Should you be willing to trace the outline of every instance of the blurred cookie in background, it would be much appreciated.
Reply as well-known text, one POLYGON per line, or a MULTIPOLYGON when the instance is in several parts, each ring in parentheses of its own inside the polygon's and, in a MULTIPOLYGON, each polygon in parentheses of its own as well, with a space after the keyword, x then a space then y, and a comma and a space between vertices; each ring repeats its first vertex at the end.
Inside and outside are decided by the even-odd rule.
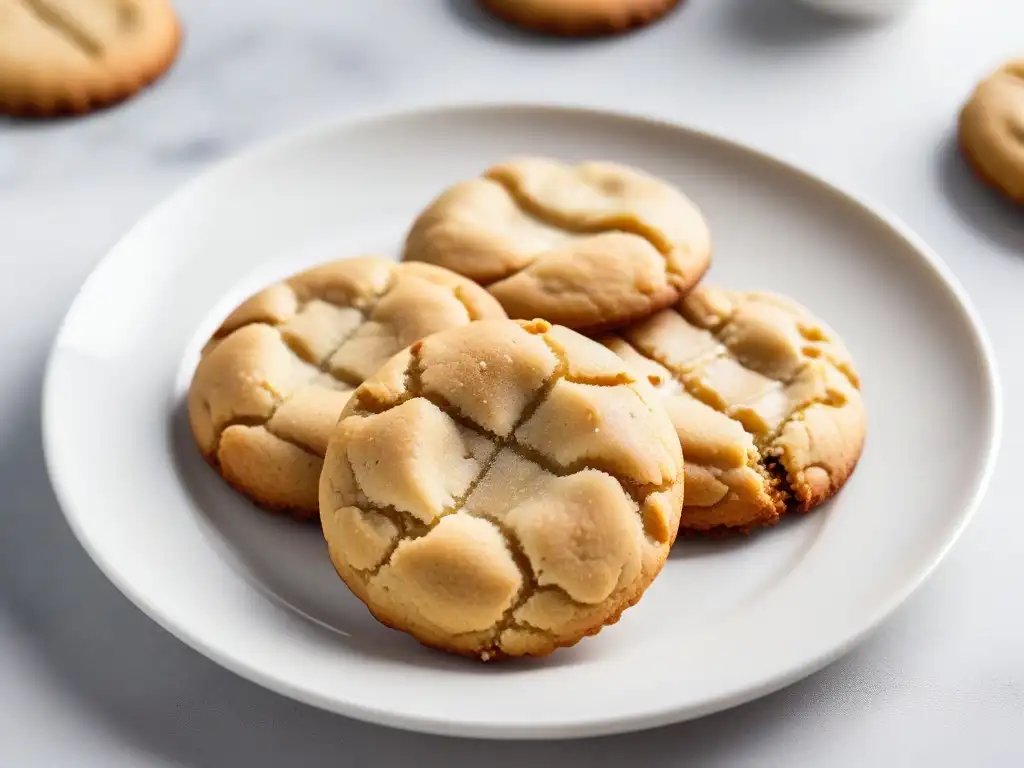
POLYGON ((678 4, 680 0, 481 0, 483 7, 509 23, 535 31, 568 36, 588 36, 620 33, 658 20, 678 4))
POLYGON ((175 60, 180 45, 181 29, 173 8, 167 0, 0 0, 0 112, 16 115, 45 116, 82 113, 120 101, 134 94, 163 74, 175 60))
POLYGON ((1008 62, 980 82, 961 111, 959 118, 959 145, 964 156, 977 175, 986 183, 1017 204, 1024 204, 1024 58, 1019 58, 1008 62))

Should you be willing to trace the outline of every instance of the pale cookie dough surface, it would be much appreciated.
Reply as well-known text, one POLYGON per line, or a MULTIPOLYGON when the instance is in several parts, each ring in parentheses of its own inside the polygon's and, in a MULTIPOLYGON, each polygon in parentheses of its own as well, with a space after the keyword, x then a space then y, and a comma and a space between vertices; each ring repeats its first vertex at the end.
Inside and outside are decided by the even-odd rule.
POLYGON ((589 162, 573 166, 545 158, 520 157, 488 169, 482 177, 461 182, 442 193, 418 216, 406 239, 404 259, 442 265, 487 287, 513 318, 542 318, 570 328, 592 331, 611 328, 645 317, 669 305, 694 286, 709 266, 711 249, 709 230, 699 210, 677 188, 636 169, 608 162, 589 162))
POLYGON ((224 321, 204 349, 188 392, 188 412, 192 432, 203 455, 232 486, 266 508, 288 511, 300 518, 318 515, 318 481, 329 436, 353 390, 397 352, 430 333, 484 319, 505 317, 500 305, 479 286, 444 269, 422 264, 397 264, 386 259, 370 257, 333 262, 305 271, 255 294, 233 311, 224 321))
POLYGON ((660 571, 677 531, 683 488, 683 460, 673 427, 655 391, 606 348, 569 330, 540 321, 505 321, 482 322, 436 334, 400 353, 355 392, 331 437, 320 482, 321 521, 332 561, 343 580, 382 623, 409 633, 426 645, 483 659, 545 654, 599 631, 635 603, 660 571))
POLYGON ((1024 58, 1009 62, 980 82, 961 112, 959 122, 959 140, 962 151, 968 161, 982 179, 1014 202, 1024 205, 1024 58))
POLYGON ((835 332, 797 303, 774 294, 733 292, 702 285, 676 306, 601 340, 618 354, 640 375, 647 376, 662 394, 681 442, 686 465, 686 503, 682 512, 681 529, 706 530, 725 528, 747 529, 776 522, 785 510, 809 511, 836 493, 855 469, 865 438, 866 416, 851 356, 835 332))
POLYGON ((0 0, 0 111, 16 114, 44 115, 81 112, 125 98, 156 78, 170 66, 178 51, 181 33, 178 21, 168 0, 0 0))

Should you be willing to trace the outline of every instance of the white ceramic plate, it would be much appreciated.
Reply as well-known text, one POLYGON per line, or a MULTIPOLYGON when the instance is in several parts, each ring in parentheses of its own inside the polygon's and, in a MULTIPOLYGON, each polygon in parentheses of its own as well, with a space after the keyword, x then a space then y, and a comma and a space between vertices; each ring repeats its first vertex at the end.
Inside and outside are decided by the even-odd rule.
POLYGON ((238 673, 292 697, 351 716, 417 730, 491 737, 559 737, 619 732, 690 718, 764 695, 820 668, 848 648, 901 603, 943 557, 978 503, 996 452, 1000 405, 992 358, 975 316, 944 266, 917 238, 888 217, 798 170, 730 143, 678 127, 626 116, 558 108, 470 107, 403 114, 317 129, 251 152, 206 174, 153 211, 112 250, 82 288, 55 343, 45 387, 44 434, 50 473, 70 524, 99 566, 143 610, 189 644, 238 673), (642 166, 682 186, 707 214, 716 244, 711 280, 731 287, 782 290, 818 312, 844 337, 859 363, 870 420, 867 447, 855 476, 838 498, 818 512, 740 541, 679 542, 665 570, 638 606, 601 634, 543 660, 484 665, 433 652, 376 623, 331 571, 318 530, 259 512, 226 487, 193 449, 181 405, 201 343, 238 299, 273 278, 322 260, 371 251, 395 252, 413 215, 444 186, 520 151, 571 159, 606 158, 642 166))

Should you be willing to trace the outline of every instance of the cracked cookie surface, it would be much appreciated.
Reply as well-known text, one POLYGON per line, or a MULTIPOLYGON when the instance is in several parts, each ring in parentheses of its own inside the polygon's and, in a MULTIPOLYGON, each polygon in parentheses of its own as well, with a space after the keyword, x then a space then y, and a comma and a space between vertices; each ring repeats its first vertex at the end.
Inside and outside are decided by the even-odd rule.
POLYGON ((315 517, 318 513, 318 481, 329 437, 352 391, 397 352, 426 335, 481 319, 504 318, 506 314, 488 293, 470 281, 441 268, 423 264, 398 264, 383 258, 368 257, 326 263, 268 287, 243 302, 223 322, 203 350, 188 393, 188 414, 193 436, 204 457, 232 486, 265 508, 285 510, 297 517, 315 517))
POLYGON ((959 119, 959 143, 963 154, 980 178, 1015 203, 1024 205, 1024 58, 1008 62, 980 82, 961 111, 959 119))
POLYGON ((82 112, 126 98, 161 75, 176 58, 180 42, 180 25, 168 0, 0 0, 0 112, 23 115, 45 115, 82 112))
POLYGON ((833 330, 796 302, 770 293, 729 291, 701 284, 676 306, 600 340, 657 388, 676 427, 686 463, 686 488, 680 530, 748 529, 776 523, 785 510, 808 511, 837 493, 855 469, 865 438, 866 416, 851 355, 833 330))
POLYGON ((353 394, 331 437, 320 482, 321 521, 332 561, 341 578, 383 624, 407 632, 426 645, 483 659, 545 654, 596 633, 636 602, 660 571, 677 532, 683 489, 683 460, 673 427, 655 391, 606 348, 567 329, 539 321, 483 321, 429 336, 393 358, 353 394))
POLYGON ((637 320, 669 305, 694 286, 710 265, 711 242, 707 226, 698 208, 674 186, 634 168, 608 162, 588 162, 575 166, 540 157, 521 157, 493 166, 479 178, 464 181, 447 189, 420 214, 407 235, 404 260, 440 264, 485 286, 503 305, 510 317, 527 319, 542 317, 553 323, 591 332, 637 320))

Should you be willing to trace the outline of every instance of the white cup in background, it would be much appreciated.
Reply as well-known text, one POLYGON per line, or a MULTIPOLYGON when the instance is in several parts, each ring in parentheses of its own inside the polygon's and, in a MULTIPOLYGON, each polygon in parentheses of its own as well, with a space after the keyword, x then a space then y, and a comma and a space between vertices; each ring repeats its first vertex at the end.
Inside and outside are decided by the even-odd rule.
POLYGON ((916 4, 917 0, 798 0, 805 5, 826 12, 852 18, 875 19, 882 19, 898 15, 916 4))

